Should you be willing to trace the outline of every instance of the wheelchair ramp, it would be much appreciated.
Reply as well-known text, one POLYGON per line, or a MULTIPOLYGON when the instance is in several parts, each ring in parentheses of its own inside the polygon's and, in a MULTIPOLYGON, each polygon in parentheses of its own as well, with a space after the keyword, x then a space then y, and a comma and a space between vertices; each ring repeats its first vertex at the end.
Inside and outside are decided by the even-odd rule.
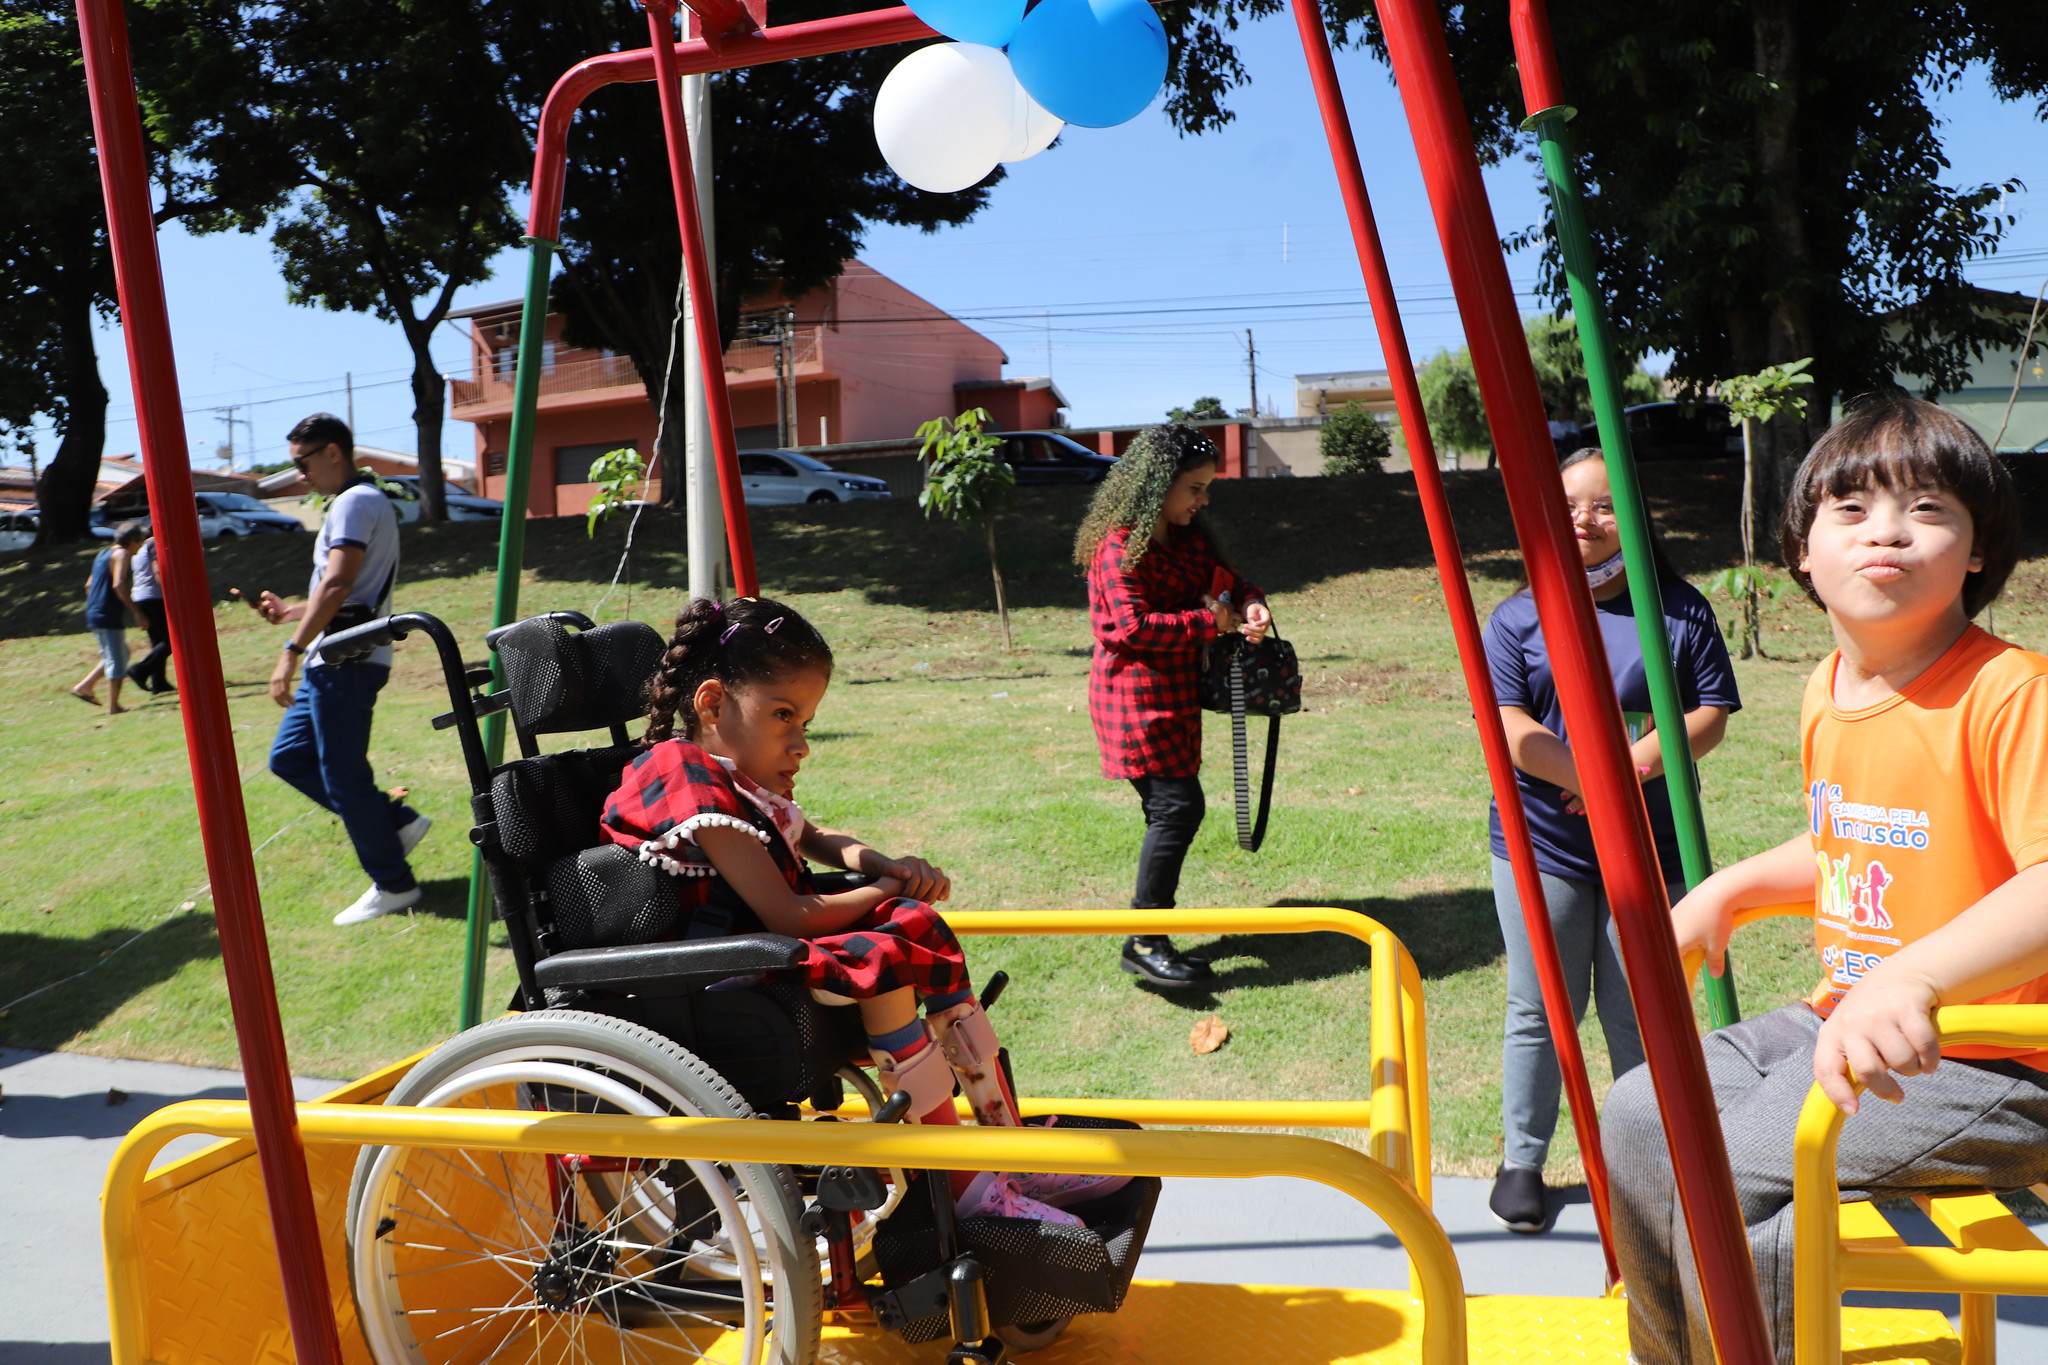
MULTIPOLYGON (((1059 1342, 1016 1360, 1031 1365, 1156 1365, 1162 1361, 1258 1362, 1262 1365, 1348 1365, 1352 1362, 1403 1362, 1420 1360, 1421 1318, 1417 1301, 1400 1292, 1136 1281, 1120 1313, 1077 1318, 1059 1342)), ((1468 1300, 1470 1360, 1475 1365, 1514 1365, 1529 1361, 1622 1362, 1626 1356, 1625 1304, 1609 1299, 1488 1296, 1468 1300)), ((1960 1365, 1960 1346, 1944 1316, 1933 1311, 1845 1309, 1844 1359, 1859 1365, 1960 1365)), ((930 1365, 942 1357, 934 1345, 910 1346, 874 1329, 827 1325, 817 1365, 930 1365)))

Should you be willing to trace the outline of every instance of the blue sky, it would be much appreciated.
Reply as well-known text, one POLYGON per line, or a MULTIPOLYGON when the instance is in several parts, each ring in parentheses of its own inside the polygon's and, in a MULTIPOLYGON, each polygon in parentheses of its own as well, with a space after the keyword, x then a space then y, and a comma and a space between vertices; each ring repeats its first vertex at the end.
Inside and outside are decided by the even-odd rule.
MULTIPOLYGON (((1248 26, 1239 39, 1253 83, 1231 97, 1237 120, 1218 133, 1180 139, 1156 108, 1115 130, 1070 130, 1059 147, 1016 167, 974 223, 934 235, 880 227, 861 252, 866 261, 945 310, 967 317, 1008 352, 1011 376, 1051 373, 1069 400, 1075 424, 1156 421, 1167 407, 1213 393, 1234 410, 1250 403, 1244 331, 1257 341, 1261 407, 1292 415, 1292 375, 1382 366, 1292 22, 1284 17, 1248 26)), ((292 307, 266 240, 234 233, 198 239, 172 228, 160 237, 187 427, 196 462, 211 466, 229 428, 217 409, 232 405, 253 424, 254 459, 281 459, 284 433, 306 411, 344 409, 344 375, 353 373, 358 437, 365 444, 413 449, 408 353, 397 329, 367 316, 292 307)), ((1359 51, 1337 55, 1412 348, 1419 359, 1462 338, 1398 98, 1382 66, 1359 51)), ((1940 100, 1958 184, 2037 174, 2048 140, 2028 105, 2002 105, 1974 75, 1940 100)), ((2048 270, 2048 189, 2036 184, 2009 202, 2020 220, 2003 251, 1970 272, 1984 286, 2032 293, 2048 270)), ((1533 168, 1518 162, 1487 173, 1497 223, 1505 234, 1539 220, 1541 205, 1533 168)), ((100 365, 112 398, 107 453, 136 450, 133 404, 117 327, 107 328, 100 365)), ((516 297, 524 270, 518 253, 506 253, 492 279, 460 292, 458 306, 516 297)), ((466 344, 449 324, 435 352, 444 371, 467 367, 466 344)), ((473 449, 469 425, 448 421, 443 449, 459 457, 473 449)), ((1509 261, 1518 290, 1533 284, 1533 258, 1509 261)), ((237 424, 237 464, 251 462, 251 432, 237 424)))

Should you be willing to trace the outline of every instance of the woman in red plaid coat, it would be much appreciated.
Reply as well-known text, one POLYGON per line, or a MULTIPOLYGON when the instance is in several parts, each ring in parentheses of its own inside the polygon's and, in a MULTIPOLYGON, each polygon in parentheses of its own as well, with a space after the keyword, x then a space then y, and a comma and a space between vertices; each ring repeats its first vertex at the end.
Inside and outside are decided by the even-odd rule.
MULTIPOLYGON (((1200 780, 1201 726, 1198 686, 1211 640, 1237 630, 1256 643, 1272 625, 1264 594, 1224 563, 1201 516, 1221 458, 1212 442, 1191 426, 1177 424, 1150 428, 1137 437, 1100 487, 1076 539, 1076 561, 1086 568, 1095 647, 1089 682, 1089 710, 1102 754, 1104 777, 1132 781, 1147 819, 1132 908, 1173 908, 1184 857, 1206 813, 1200 780)), ((1123 969, 1169 989, 1193 985, 1214 975, 1205 960, 1180 954, 1166 936, 1137 936, 1125 943, 1123 969)))

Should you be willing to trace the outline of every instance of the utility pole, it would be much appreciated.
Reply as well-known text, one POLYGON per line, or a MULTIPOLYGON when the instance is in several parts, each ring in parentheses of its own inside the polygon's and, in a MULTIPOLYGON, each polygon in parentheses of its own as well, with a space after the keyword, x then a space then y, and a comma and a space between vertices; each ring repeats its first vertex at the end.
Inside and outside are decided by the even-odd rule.
POLYGON ((787 375, 785 424, 788 431, 788 438, 783 444, 792 446, 803 443, 799 423, 799 408, 797 386, 797 336, 795 307, 791 304, 785 308, 781 323, 781 331, 787 350, 787 375))
POLYGON ((1251 406, 1250 415, 1255 420, 1259 415, 1259 404, 1257 382, 1256 349, 1252 330, 1247 328, 1246 337, 1251 406))
POLYGON ((786 449, 791 443, 791 426, 788 415, 788 389, 791 377, 786 362, 788 343, 788 333, 782 317, 778 314, 769 333, 774 345, 774 361, 776 381, 777 445, 786 449))
POLYGON ((346 421, 352 435, 355 427, 355 417, 353 407, 353 397, 352 372, 345 372, 346 411, 346 421))
MULTIPOLYGON (((715 309, 715 300, 691 297, 685 272, 685 310, 682 322, 685 366, 685 510, 689 597, 717 599, 727 550, 705 388, 705 363, 723 365, 723 356, 702 356, 694 328, 695 309, 715 309)), ((707 74, 684 75, 681 92, 703 232, 707 271, 715 273, 715 221, 713 209, 713 168, 710 135, 710 86, 707 74)), ((694 11, 685 10, 685 37, 695 37, 698 26, 694 11)))

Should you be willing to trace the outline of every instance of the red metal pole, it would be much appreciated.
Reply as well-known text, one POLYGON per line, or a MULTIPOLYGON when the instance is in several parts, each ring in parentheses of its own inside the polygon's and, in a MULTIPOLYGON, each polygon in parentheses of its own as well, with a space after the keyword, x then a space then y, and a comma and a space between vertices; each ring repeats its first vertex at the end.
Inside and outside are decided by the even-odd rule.
POLYGON ((1354 138, 1317 0, 1292 0, 1294 12, 1404 432, 1487 767, 1540 984, 1552 1041, 1558 1054, 1611 1286, 1617 1277, 1609 1221, 1608 1182, 1594 1099, 1500 712, 1485 653, 1470 586, 1354 138))
POLYGON ((1436 8, 1429 0, 1380 0, 1378 13, 1414 137, 1482 394, 1581 778, 1592 832, 1616 922, 1718 1355, 1728 1365, 1770 1365, 1772 1352, 1730 1169, 1677 952, 1656 853, 1580 560, 1564 509, 1564 496, 1531 361, 1436 8))
POLYGON ((222 954, 293 1341, 301 1365, 339 1365, 342 1359, 299 1130, 271 968, 215 631, 150 201, 149 182, 121 0, 78 0, 78 19, 123 330, 138 417, 147 488, 170 631, 179 663, 180 703, 222 954))
POLYGON ((675 0, 649 0, 646 6, 652 52, 688 285, 694 304, 692 312, 705 389, 709 425, 718 473, 736 595, 753 597, 758 591, 758 578, 737 458, 737 450, 714 299, 680 93, 680 77, 673 34, 675 0))
MULTIPOLYGON (((671 45, 675 75, 720 71, 939 36, 906 7, 852 14, 725 37, 715 50, 702 38, 671 45)), ((577 64, 560 77, 544 103, 538 131, 534 183, 530 201, 528 235, 555 242, 559 231, 567 130, 581 102, 597 89, 613 84, 653 81, 657 70, 654 49, 596 55, 577 64)))
POLYGON ((1514 0, 1510 12, 1510 25, 1527 111, 1530 117, 1565 105, 1547 14, 1547 7, 1542 0, 1514 0))

